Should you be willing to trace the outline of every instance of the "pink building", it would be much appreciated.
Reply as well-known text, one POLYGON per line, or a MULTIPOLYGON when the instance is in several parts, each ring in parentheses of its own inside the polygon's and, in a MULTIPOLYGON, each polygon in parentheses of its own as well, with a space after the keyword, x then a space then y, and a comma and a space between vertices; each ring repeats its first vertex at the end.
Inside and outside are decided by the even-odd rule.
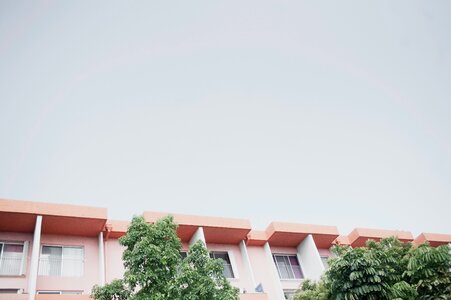
MULTIPOLYGON (((11 299, 89 299, 89 294, 93 285, 106 283, 116 278, 121 278, 124 271, 121 258, 123 249, 117 239, 126 233, 128 222, 108 220, 106 208, 6 200, 0 200, 0 300, 11 299)), ((212 257, 221 258, 224 264, 224 274, 234 286, 240 289, 242 300, 282 300, 290 297, 304 278, 318 279, 327 267, 327 258, 331 255, 329 249, 335 243, 347 244, 356 247, 362 246, 369 239, 377 240, 394 235, 404 241, 409 241, 420 244, 427 241, 434 246, 451 243, 451 235, 441 234, 421 233, 415 240, 410 232, 357 228, 346 236, 339 235, 337 228, 333 226, 313 225, 273 222, 264 231, 252 230, 249 220, 225 218, 192 216, 172 214, 179 225, 177 233, 183 244, 184 251, 188 250, 190 244, 201 239, 206 245, 212 257)), ((168 213, 143 212, 144 218, 151 223, 168 213)))

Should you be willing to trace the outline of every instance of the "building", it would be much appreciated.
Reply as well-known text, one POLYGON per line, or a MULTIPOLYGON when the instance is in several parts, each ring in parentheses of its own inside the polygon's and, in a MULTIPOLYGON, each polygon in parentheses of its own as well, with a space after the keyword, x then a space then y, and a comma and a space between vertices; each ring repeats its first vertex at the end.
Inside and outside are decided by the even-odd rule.
MULTIPOLYGON (((12 299, 16 300, 35 299, 88 299, 93 284, 103 284, 117 278, 121 278, 124 271, 121 258, 123 249, 117 239, 126 233, 128 222, 108 220, 106 208, 7 200, 0 200, 0 300, 12 299)), ((331 254, 329 250, 334 243, 346 244, 356 247, 362 246, 369 239, 378 240, 385 237, 396 236, 401 240, 418 243, 429 242, 434 246, 451 243, 451 235, 423 233, 415 239, 410 232, 357 228, 346 236, 341 236, 335 226, 309 225, 278 222, 273 222, 263 231, 253 230, 248 220, 240 219, 194 216, 173 214, 175 220, 179 225, 177 233, 183 244, 183 250, 187 251, 190 244, 198 240, 204 241, 212 257, 223 259, 224 273, 233 285, 241 289, 241 300, 281 300, 293 293, 304 278, 318 279, 327 266, 326 260, 331 254)), ((147 222, 152 222, 168 214, 145 211, 143 215, 147 222)))

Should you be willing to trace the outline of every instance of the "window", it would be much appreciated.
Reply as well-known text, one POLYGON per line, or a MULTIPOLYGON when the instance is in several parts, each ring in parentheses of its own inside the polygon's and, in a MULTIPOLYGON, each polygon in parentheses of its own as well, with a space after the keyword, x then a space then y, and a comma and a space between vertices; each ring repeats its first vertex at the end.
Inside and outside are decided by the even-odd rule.
POLYGON ((75 277, 79 277, 83 275, 84 259, 84 254, 83 247, 74 247, 52 246, 42 246, 41 255, 39 266, 39 275, 44 276, 54 276, 75 277))
POLYGON ((285 299, 290 300, 294 299, 294 297, 296 290, 283 290, 285 298, 285 299))
POLYGON ((298 260, 296 255, 273 255, 273 258, 280 277, 282 279, 301 279, 304 277, 298 260))
POLYGON ((234 278, 234 275, 231 263, 229 256, 227 252, 210 252, 210 257, 214 259, 221 259, 223 263, 223 267, 224 267, 223 273, 226 278, 234 278))
POLYGON ((0 275, 8 275, 12 276, 17 275, 23 275, 24 255, 24 243, 0 242, 0 275))
POLYGON ((56 295, 81 295, 82 293, 82 291, 38 291, 37 294, 41 294, 56 295))
POLYGON ((328 264, 328 257, 326 256, 322 257, 321 256, 321 260, 323 264, 325 269, 328 269, 329 265, 328 264))
POLYGON ((19 290, 20 289, 0 289, 0 294, 18 294, 19 290))

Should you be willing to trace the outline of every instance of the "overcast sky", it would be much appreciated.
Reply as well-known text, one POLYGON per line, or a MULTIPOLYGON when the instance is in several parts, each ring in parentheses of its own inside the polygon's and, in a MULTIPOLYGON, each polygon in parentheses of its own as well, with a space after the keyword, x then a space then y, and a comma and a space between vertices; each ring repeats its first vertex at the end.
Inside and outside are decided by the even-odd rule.
POLYGON ((360 227, 451 233, 451 0, 421 1, 114 1, 32 1, 0 0, 0 198, 16 199, 108 207, 110 219, 127 219, 146 210, 251 219, 254 228, 263 229, 273 220, 307 223, 336 225, 343 234, 360 227))

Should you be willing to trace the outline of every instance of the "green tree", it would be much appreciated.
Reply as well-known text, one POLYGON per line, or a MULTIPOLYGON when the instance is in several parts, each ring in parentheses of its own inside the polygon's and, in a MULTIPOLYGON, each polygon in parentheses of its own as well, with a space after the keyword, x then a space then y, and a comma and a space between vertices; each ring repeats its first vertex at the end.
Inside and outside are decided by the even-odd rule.
POLYGON ((451 257, 450 248, 447 244, 436 248, 431 247, 427 244, 423 244, 418 247, 413 249, 409 254, 409 258, 406 271, 404 272, 403 276, 409 283, 411 288, 405 287, 407 293, 401 294, 405 300, 409 296, 409 292, 415 296, 415 299, 451 299, 451 257))
POLYGON ((91 294, 94 299, 101 300, 126 300, 130 298, 131 294, 128 288, 124 284, 123 280, 116 279, 107 285, 102 287, 98 286, 94 286, 92 290, 91 294))
POLYGON ((181 264, 180 271, 176 277, 175 282, 175 287, 180 287, 173 290, 174 292, 172 299, 197 300, 211 299, 218 300, 238 300, 238 290, 232 287, 223 274, 223 263, 218 259, 211 259, 202 241, 197 241, 190 249, 187 256, 181 264))
POLYGON ((119 243, 124 246, 123 259, 125 269, 124 278, 120 280, 115 280, 104 286, 95 286, 92 291, 92 297, 97 300, 177 300, 181 299, 212 300, 231 300, 238 299, 238 291, 230 286, 227 280, 223 275, 222 264, 218 261, 211 259, 205 246, 202 242, 196 243, 190 250, 187 258, 182 262, 180 254, 181 248, 181 242, 176 233, 177 226, 174 222, 172 217, 168 216, 159 220, 153 224, 148 224, 143 217, 134 217, 125 236, 119 239, 119 243))
POLYGON ((395 238, 387 238, 380 242, 368 241, 366 247, 358 248, 353 248, 345 246, 338 246, 334 248, 335 257, 329 261, 329 268, 319 283, 313 283, 309 282, 302 285, 296 295, 295 300, 313 300, 332 299, 336 300, 381 299, 451 299, 451 260, 450 247, 446 245, 434 248, 426 244, 414 248, 410 243, 402 243, 395 238))
POLYGON ((312 281, 308 279, 307 279, 302 282, 300 289, 295 293, 294 300, 328 300, 330 296, 329 295, 329 290, 326 286, 324 281, 322 280, 317 283, 312 281))

